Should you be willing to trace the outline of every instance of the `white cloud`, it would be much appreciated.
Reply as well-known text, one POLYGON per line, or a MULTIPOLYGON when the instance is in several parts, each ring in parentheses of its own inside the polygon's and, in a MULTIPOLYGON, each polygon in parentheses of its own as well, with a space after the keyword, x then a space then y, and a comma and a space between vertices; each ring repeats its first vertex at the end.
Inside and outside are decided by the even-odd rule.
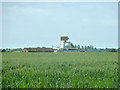
POLYGON ((106 7, 99 5, 98 6, 99 9, 104 9, 106 7))
POLYGON ((23 7, 17 6, 13 6, 12 5, 11 10, 14 10, 17 14, 18 12, 24 14, 24 15, 27 14, 27 15, 29 14, 32 15, 30 14, 34 15, 32 14, 36 15, 43 16, 41 15, 48 16, 53 15, 54 14, 52 10, 48 9, 37 8, 33 7, 23 7))
POLYGON ((118 20, 114 19, 100 19, 94 20, 86 18, 81 18, 80 22, 81 21, 84 25, 84 23, 87 24, 91 22, 93 22, 97 23, 101 25, 110 25, 115 26, 113 25, 118 25, 118 20))
POLYGON ((86 23, 89 21, 87 18, 83 18, 82 17, 81 22, 86 23))
POLYGON ((97 23, 105 25, 117 25, 118 24, 117 20, 97 20, 97 23))

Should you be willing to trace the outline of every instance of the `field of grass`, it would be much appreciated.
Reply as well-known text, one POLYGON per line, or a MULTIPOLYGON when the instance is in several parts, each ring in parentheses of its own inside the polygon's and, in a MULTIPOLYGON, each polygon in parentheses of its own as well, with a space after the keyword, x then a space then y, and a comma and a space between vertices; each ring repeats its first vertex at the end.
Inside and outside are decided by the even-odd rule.
POLYGON ((46 52, 32 53, 24 53, 20 52, 16 53, 12 52, 14 53, 3 53, 2 58, 2 87, 5 88, 53 88, 117 88, 118 86, 118 53, 108 52, 99 52, 71 53, 52 53, 46 52))

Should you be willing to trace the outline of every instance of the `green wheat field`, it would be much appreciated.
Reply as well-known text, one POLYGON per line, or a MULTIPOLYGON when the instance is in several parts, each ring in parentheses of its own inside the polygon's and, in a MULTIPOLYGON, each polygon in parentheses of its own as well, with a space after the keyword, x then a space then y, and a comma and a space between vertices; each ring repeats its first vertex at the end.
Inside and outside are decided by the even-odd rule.
POLYGON ((118 88, 118 53, 116 52, 89 52, 71 53, 62 53, 42 52, 33 52, 29 53, 15 52, 11 52, 13 53, 7 52, 9 53, 3 53, 2 56, 2 88, 118 88))

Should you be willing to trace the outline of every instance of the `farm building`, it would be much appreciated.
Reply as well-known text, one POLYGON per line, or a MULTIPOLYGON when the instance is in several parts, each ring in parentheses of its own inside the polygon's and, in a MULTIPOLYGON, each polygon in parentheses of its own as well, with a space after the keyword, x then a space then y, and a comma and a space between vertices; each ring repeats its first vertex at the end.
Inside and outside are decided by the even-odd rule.
POLYGON ((68 36, 61 36, 60 38, 61 42, 59 48, 53 48, 54 50, 54 52, 84 52, 81 48, 77 47, 79 48, 76 47, 74 47, 70 44, 72 43, 67 41, 69 39, 68 36))
POLYGON ((71 42, 66 41, 69 39, 68 36, 61 36, 60 38, 60 42, 61 40, 60 46, 59 46, 56 48, 25 48, 21 51, 24 52, 84 52, 81 48, 77 47, 73 47, 71 44, 71 42))
POLYGON ((54 49, 52 48, 25 48, 21 51, 24 52, 54 52, 54 49))

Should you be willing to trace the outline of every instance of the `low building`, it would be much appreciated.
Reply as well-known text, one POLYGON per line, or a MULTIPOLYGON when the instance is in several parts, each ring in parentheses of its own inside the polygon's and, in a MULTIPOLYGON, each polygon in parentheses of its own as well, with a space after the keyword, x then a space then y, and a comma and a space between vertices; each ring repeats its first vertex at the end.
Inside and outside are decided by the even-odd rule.
POLYGON ((22 52, 28 52, 28 50, 27 49, 23 49, 22 52))
POLYGON ((55 48, 44 48, 46 47, 41 48, 37 47, 39 48, 25 48, 21 51, 24 52, 85 52, 79 47, 73 47, 72 43, 67 41, 69 39, 68 36, 61 36, 60 38, 61 42, 59 47, 55 48))
POLYGON ((25 48, 21 51, 24 52, 54 52, 54 49, 52 48, 25 48))

